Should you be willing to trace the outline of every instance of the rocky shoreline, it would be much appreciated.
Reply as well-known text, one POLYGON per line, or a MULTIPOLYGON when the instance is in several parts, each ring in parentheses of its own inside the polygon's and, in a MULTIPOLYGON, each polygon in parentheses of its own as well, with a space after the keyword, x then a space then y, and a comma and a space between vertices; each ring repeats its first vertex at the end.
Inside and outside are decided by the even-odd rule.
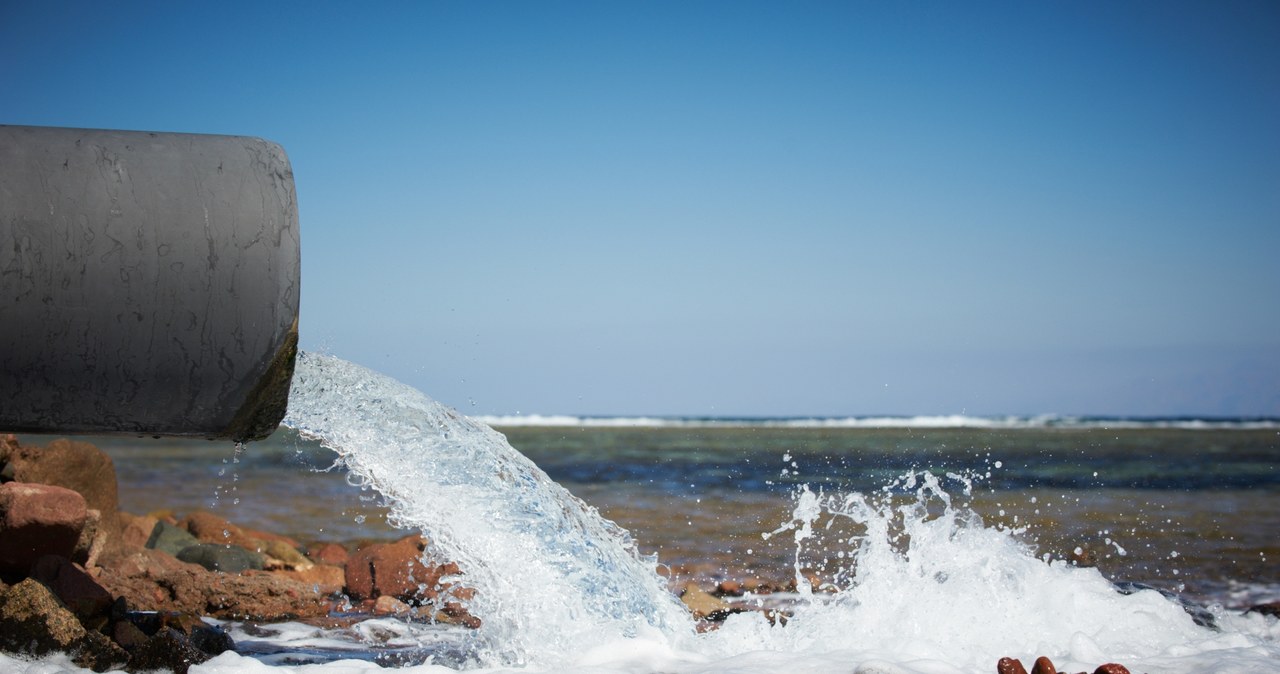
POLYGON ((268 622, 296 620, 332 627, 353 615, 392 615, 414 620, 478 627, 480 623, 463 605, 473 592, 462 584, 462 572, 452 562, 429 566, 422 561, 429 542, 418 536, 357 546, 331 542, 304 544, 286 536, 240 527, 210 512, 134 514, 119 510, 116 477, 111 458, 92 444, 56 439, 42 447, 20 443, 14 435, 0 436, 0 651, 24 656, 66 652, 77 665, 98 671, 163 669, 183 673, 191 666, 235 646, 228 635, 202 618, 268 622))
MULTIPOLYGON (((431 565, 430 542, 416 535, 389 542, 345 543, 326 541, 304 543, 287 536, 241 527, 211 512, 133 514, 120 511, 113 459, 94 445, 57 438, 43 447, 20 443, 14 435, 0 436, 0 651, 27 657, 66 652, 76 665, 95 670, 166 670, 185 674, 189 667, 236 647, 229 635, 203 618, 258 622, 300 621, 331 628, 365 617, 390 615, 409 620, 479 628, 480 620, 465 609, 475 590, 466 586, 465 571, 450 561, 431 565)), ((796 585, 751 579, 722 581, 708 586, 689 580, 674 589, 704 631, 736 612, 760 611, 772 622, 786 622, 786 612, 759 600, 771 594, 794 591, 796 585)), ((996 667, 1003 674, 1022 674, 1022 664, 1008 657, 996 667)), ((1032 674, 1053 673, 1052 664, 1042 657, 1032 674)), ((1125 669, 1110 663, 1098 672, 1117 674, 1125 669)), ((1254 608, 1275 615, 1275 605, 1254 608)), ((821 588, 820 578, 809 578, 812 587, 821 588)))

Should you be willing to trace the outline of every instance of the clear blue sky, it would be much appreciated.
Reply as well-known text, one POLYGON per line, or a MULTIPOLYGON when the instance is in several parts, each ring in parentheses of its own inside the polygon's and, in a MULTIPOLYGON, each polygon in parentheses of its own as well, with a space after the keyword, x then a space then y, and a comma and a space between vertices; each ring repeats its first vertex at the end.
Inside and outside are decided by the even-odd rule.
POLYGON ((143 3, 0 1, 0 123, 255 135, 281 143, 291 156, 299 194, 303 243, 302 345, 390 373, 469 413, 723 414, 728 415, 1019 413, 1280 415, 1280 4, 1273 2, 771 2, 143 3))

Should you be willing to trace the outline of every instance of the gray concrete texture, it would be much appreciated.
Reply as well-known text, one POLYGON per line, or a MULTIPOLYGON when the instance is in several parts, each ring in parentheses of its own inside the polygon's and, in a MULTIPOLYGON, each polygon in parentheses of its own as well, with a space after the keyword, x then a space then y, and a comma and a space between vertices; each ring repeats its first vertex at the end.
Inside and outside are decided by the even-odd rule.
POLYGON ((249 137, 10 126, 0 126, 0 432, 95 433, 257 439, 274 431, 285 411, 296 349, 300 271, 298 212, 291 167, 281 146, 249 137))

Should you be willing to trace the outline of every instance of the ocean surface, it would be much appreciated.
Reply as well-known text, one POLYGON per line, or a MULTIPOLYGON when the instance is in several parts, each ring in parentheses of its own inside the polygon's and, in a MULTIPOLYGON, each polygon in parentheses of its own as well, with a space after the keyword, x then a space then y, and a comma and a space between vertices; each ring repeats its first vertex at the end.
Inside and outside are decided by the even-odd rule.
MULTIPOLYGON (((785 582, 794 573, 795 545, 788 537, 762 537, 790 519, 800 488, 826 493, 877 492, 912 470, 953 477, 951 491, 988 526, 1012 530, 1041 555, 1095 565, 1105 577, 1177 591, 1197 601, 1240 607, 1280 597, 1280 419, 1218 419, 992 418, 988 417, 773 418, 769 419, 521 417, 484 418, 559 484, 632 533, 641 552, 656 553, 672 584, 751 578, 785 582)), ((378 492, 352 485, 334 453, 286 429, 237 453, 232 445, 203 441, 85 438, 102 446, 115 460, 123 508, 132 512, 212 510, 239 524, 310 540, 353 541, 396 537, 378 492)), ((816 558, 804 563, 820 576, 837 573, 841 560, 816 558)))

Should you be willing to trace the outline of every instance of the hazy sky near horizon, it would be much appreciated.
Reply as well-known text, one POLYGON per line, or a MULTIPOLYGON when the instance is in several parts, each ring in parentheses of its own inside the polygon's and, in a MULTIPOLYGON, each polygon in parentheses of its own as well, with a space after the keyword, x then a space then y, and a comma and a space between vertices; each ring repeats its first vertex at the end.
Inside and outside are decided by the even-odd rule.
POLYGON ((468 413, 789 415, 998 414, 1280 415, 1280 4, 1272 2, 661 2, 253 3, 0 2, 0 123, 252 135, 279 142, 291 156, 298 191, 303 242, 302 344, 389 373, 468 413))

